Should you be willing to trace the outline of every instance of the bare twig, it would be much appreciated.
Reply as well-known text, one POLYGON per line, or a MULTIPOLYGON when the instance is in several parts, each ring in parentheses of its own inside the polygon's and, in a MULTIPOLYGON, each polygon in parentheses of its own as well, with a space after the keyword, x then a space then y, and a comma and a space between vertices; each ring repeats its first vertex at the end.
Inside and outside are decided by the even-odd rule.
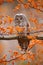
POLYGON ((29 51, 37 44, 35 44, 29 49, 27 50, 29 51))

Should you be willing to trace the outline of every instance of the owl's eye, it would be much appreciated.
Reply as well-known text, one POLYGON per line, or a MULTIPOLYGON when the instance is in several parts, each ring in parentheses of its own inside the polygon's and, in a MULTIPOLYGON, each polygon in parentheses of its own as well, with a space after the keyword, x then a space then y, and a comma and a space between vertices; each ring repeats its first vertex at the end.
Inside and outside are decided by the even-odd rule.
POLYGON ((18 20, 18 18, 15 19, 18 20))
POLYGON ((19 19, 22 20, 22 17, 19 19))

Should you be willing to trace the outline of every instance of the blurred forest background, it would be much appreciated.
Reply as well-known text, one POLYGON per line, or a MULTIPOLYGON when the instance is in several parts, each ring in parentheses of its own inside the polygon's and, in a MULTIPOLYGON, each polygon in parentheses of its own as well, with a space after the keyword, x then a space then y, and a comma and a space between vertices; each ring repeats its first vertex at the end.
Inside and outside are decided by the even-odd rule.
MULTIPOLYGON (((35 9, 31 9, 30 7, 29 9, 24 9, 24 7, 23 6, 21 6, 21 9, 19 11, 15 12, 13 10, 18 3, 16 0, 13 3, 6 3, 6 2, 1 5, 0 5, 0 17, 2 14, 3 16, 9 16, 14 18, 15 14, 17 14, 17 13, 22 13, 25 14, 28 20, 28 22, 30 22, 30 25, 32 27, 33 26, 34 27, 35 26, 34 23, 33 23, 29 21, 29 17, 34 17, 38 19, 39 23, 43 23, 43 12, 39 13, 37 13, 35 9), (33 15, 30 15, 31 14, 31 11, 33 15)), ((19 48, 17 46, 20 46, 18 45, 18 41, 17 40, 9 40, 9 41, 8 40, 0 40, 0 58, 2 58, 2 57, 4 54, 7 54, 7 60, 9 60, 10 59, 10 56, 11 54, 9 54, 9 52, 8 52, 10 49, 11 51, 17 51, 20 52, 19 48)), ((39 51, 39 53, 38 53, 38 50, 42 50, 43 51, 43 46, 39 45, 39 44, 37 44, 33 47, 32 50, 30 50, 32 53, 35 53, 35 55, 36 57, 34 61, 32 61, 31 65, 32 65, 32 63, 34 63, 36 61, 41 63, 39 65, 43 65, 43 54, 39 51), (41 59, 41 62, 38 57, 40 56, 41 59)), ((18 61, 18 64, 16 62, 15 65, 26 65, 26 60, 25 63, 23 61, 22 62, 20 62, 20 64, 19 64, 19 61, 18 61), (24 63, 24 64, 23 64, 24 63)), ((11 24, 2 25, 2 27, 5 27, 6 25, 9 25, 12 26, 13 25, 14 26, 14 24, 13 24, 14 22, 11 24)), ((40 34, 40 33, 36 34, 40 36, 43 36, 43 34, 40 34)), ((9 65, 13 65, 10 63, 9 65)), ((41 29, 43 29, 42 26, 41 29)), ((1 63, 0 65, 2 65, 1 63)), ((35 65, 35 64, 33 64, 33 65, 35 65)), ((26 3, 26 0, 25 0, 26 3)), ((43 43, 43 42, 42 42, 43 43)))

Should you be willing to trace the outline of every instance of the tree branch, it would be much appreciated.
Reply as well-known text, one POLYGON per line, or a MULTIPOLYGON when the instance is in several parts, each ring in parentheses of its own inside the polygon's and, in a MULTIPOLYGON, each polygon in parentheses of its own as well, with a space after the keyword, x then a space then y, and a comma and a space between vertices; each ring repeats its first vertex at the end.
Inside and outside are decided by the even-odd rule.
POLYGON ((31 34, 43 32, 43 30, 39 30, 41 31, 30 32, 28 33, 31 34))
POLYGON ((43 40, 43 37, 40 37, 36 36, 36 39, 39 40, 43 40))
POLYGON ((6 62, 10 62, 14 60, 18 59, 22 56, 21 55, 24 55, 26 53, 22 54, 19 56, 16 57, 16 58, 8 60, 3 61, 3 59, 0 59, 0 63, 6 62))
POLYGON ((28 2, 30 5, 29 6, 34 9, 39 10, 41 12, 43 12, 43 10, 39 9, 36 7, 36 8, 33 6, 32 6, 31 2, 28 1, 28 2))
MULTIPOLYGON (((18 41, 19 36, 15 36, 9 37, 10 36, 6 37, 3 36, 3 34, 0 38, 0 40, 16 40, 17 39, 18 41)), ((43 32, 43 30, 39 31, 31 32, 27 33, 27 35, 36 33, 43 32)), ((39 36, 35 37, 40 40, 43 40, 43 37, 37 37, 39 36)), ((21 32, 21 34, 22 34, 22 33, 21 32)), ((1 34, 0 33, 0 35, 1 35, 1 34)), ((21 37, 22 37, 22 36, 21 35, 21 37)))
MULTIPOLYGON (((36 7, 32 6, 31 1, 30 3, 29 1, 25 3, 29 4, 29 7, 40 11, 41 12, 43 12, 43 10, 40 9, 36 7)), ((26 4, 23 2, 19 2, 19 4, 24 4, 22 5, 26 4)))
POLYGON ((2 36, 4 37, 0 37, 0 40, 13 40, 18 39, 18 36, 14 37, 6 37, 2 36))

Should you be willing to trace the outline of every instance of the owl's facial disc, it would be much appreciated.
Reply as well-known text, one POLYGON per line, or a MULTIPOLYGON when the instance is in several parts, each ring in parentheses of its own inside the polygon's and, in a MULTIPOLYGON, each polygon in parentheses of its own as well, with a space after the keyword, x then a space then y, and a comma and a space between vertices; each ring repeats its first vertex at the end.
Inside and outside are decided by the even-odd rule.
POLYGON ((17 23, 21 24, 19 23, 23 22, 23 18, 22 15, 16 15, 15 19, 17 23))

